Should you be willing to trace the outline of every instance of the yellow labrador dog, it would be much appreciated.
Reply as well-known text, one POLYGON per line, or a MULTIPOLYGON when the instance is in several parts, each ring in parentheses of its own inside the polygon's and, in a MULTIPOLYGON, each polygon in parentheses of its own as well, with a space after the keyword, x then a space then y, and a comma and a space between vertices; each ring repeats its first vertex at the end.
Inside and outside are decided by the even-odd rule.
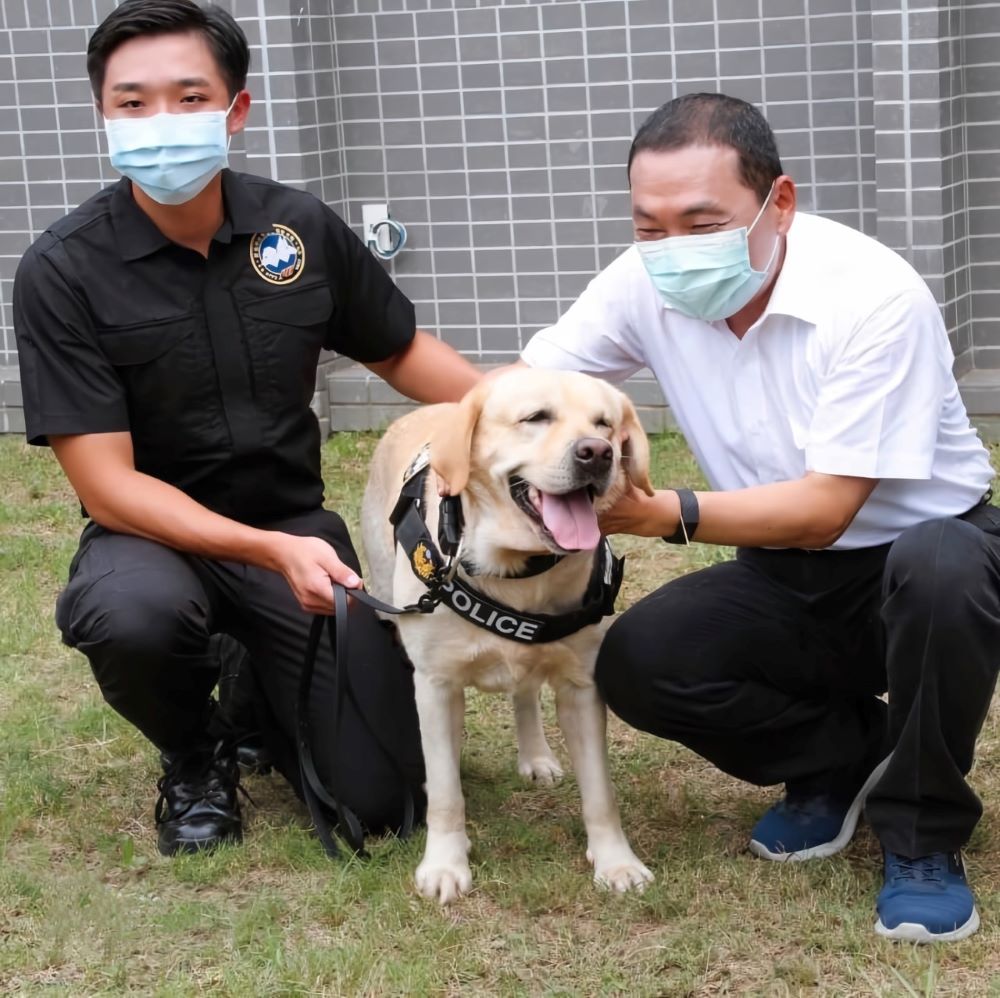
POLYGON ((606 758, 606 712, 593 681, 595 659, 617 586, 607 589, 615 566, 598 529, 597 515, 620 496, 628 481, 650 494, 648 445, 631 402, 618 390, 587 375, 518 368, 484 380, 459 403, 424 407, 395 421, 377 447, 363 503, 362 520, 372 594, 397 606, 410 605, 433 590, 441 601, 431 613, 396 617, 403 644, 414 665, 417 703, 427 772, 427 842, 415 879, 420 894, 447 904, 472 887, 459 768, 466 686, 511 694, 516 717, 519 772, 528 779, 549 784, 563 775, 543 732, 539 690, 546 680, 555 690, 557 714, 579 784, 594 881, 619 892, 642 887, 654 878, 632 851, 621 828, 606 758), (450 563, 437 546, 442 505, 433 471, 412 475, 428 461, 462 503, 461 549, 450 563), (400 496, 404 481, 410 482, 411 502, 400 496), (397 544, 390 516, 400 532, 397 544))

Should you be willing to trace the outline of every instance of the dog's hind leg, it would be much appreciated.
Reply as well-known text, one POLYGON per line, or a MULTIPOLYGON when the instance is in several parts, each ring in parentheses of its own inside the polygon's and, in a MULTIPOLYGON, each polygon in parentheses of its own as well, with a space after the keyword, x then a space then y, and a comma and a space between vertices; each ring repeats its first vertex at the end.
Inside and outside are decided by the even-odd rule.
POLYGON ((467 857, 469 843, 465 828, 465 809, 460 777, 460 757, 464 717, 464 691, 461 687, 430 680, 417 668, 414 679, 427 779, 427 836, 424 856, 416 871, 415 879, 418 890, 425 897, 438 899, 441 904, 449 904, 471 888, 472 879, 467 857))
POLYGON ((606 709, 594 685, 578 686, 562 681, 555 689, 558 719, 569 751, 580 789, 584 822, 588 841, 587 857, 594 865, 594 879, 598 885, 622 892, 635 888, 640 889, 655 878, 634 854, 622 830, 609 772, 606 741, 606 709))
POLYGON ((550 785, 562 779, 563 771, 548 743, 543 729, 540 701, 540 691, 536 688, 515 691, 511 696, 515 716, 518 751, 518 773, 526 779, 542 785, 550 785))

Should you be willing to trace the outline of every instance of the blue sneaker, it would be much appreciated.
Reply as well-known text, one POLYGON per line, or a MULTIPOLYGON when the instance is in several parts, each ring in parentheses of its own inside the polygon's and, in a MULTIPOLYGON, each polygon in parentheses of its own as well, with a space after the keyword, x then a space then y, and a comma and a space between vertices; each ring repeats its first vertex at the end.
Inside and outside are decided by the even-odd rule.
POLYGON ((888 938, 919 943, 956 941, 968 937, 978 929, 980 922, 973 895, 968 885, 961 853, 935 853, 912 859, 885 851, 885 883, 877 898, 878 921, 875 926, 876 933, 888 938))
POLYGON ((847 801, 828 795, 821 795, 805 797, 788 795, 765 812, 752 831, 749 847, 751 852, 762 858, 774 861, 800 861, 831 856, 845 848, 853 836, 867 796, 884 772, 889 761, 887 757, 873 770, 852 800, 847 801))

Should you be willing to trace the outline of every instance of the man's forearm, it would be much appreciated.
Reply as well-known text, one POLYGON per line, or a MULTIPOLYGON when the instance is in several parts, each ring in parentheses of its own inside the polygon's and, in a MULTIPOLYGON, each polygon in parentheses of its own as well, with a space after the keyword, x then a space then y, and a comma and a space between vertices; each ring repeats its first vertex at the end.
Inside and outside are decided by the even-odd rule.
MULTIPOLYGON (((699 521, 694 541, 749 547, 789 547, 820 549, 833 544, 847 528, 877 482, 873 480, 819 475, 809 475, 800 480, 762 485, 740 490, 696 493, 699 507, 699 521)), ((633 533, 645 536, 671 536, 678 530, 681 506, 674 490, 659 490, 652 498, 637 494, 627 498, 602 518, 602 527, 609 532, 633 533)))
POLYGON ((701 515, 697 536, 698 541, 741 546, 822 549, 834 543, 848 527, 856 514, 857 507, 836 492, 810 484, 806 478, 795 481, 768 484, 731 492, 710 492, 697 494, 701 515))
POLYGON ((94 521, 110 530, 140 536, 178 550, 218 560, 229 560, 279 571, 275 550, 280 534, 251 527, 213 512, 200 504, 175 487, 137 471, 121 470, 108 484, 108 494, 94 504, 93 499, 86 507, 94 521))
POLYGON ((405 350, 385 361, 368 364, 369 369, 380 376, 399 392, 418 402, 430 403, 459 401, 483 376, 474 366, 450 346, 424 331, 418 329, 415 337, 405 350))
POLYGON ((94 521, 111 530, 143 537, 182 551, 223 560, 232 560, 268 568, 277 568, 275 553, 279 535, 250 527, 210 511, 175 487, 138 471, 134 467, 131 438, 128 433, 106 433, 50 438, 52 449, 83 504, 94 521))
POLYGON ((131 435, 127 432, 50 437, 50 444, 68 478, 95 522, 113 531, 142 537, 177 550, 212 559, 254 565, 281 573, 304 611, 327 614, 333 611, 331 580, 351 589, 362 583, 352 568, 340 560, 332 546, 323 538, 257 529, 212 512, 175 487, 135 470, 131 435))

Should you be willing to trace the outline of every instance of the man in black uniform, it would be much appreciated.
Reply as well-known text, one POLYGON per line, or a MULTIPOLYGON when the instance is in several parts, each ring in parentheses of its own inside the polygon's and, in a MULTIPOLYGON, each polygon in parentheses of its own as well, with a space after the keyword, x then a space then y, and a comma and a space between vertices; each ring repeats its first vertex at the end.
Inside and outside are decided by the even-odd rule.
MULTIPOLYGON (((126 0, 95 31, 88 50, 88 71, 107 132, 112 163, 125 177, 49 228, 25 254, 17 275, 14 302, 28 440, 51 447, 90 517, 55 613, 66 642, 86 654, 108 703, 144 733, 161 752, 164 765, 157 811, 160 852, 191 851, 242 837, 232 737, 210 697, 219 672, 210 637, 225 632, 249 648, 265 731, 276 766, 298 787, 294 732, 295 701, 311 614, 332 612, 331 580, 358 588, 359 563, 341 517, 323 508, 319 426, 310 408, 320 350, 329 348, 360 361, 406 395, 425 402, 457 399, 477 380, 477 371, 446 345, 414 327, 414 309, 343 221, 310 194, 226 170, 228 142, 247 122, 249 51, 244 33, 225 10, 189 0, 126 0)), ((400 653, 371 611, 355 604, 350 615, 349 678, 373 731, 349 708, 337 730, 331 722, 332 658, 318 663, 313 706, 319 774, 372 830, 401 826, 403 777, 376 742, 408 766, 407 782, 421 782, 422 765, 410 674, 400 653)))

